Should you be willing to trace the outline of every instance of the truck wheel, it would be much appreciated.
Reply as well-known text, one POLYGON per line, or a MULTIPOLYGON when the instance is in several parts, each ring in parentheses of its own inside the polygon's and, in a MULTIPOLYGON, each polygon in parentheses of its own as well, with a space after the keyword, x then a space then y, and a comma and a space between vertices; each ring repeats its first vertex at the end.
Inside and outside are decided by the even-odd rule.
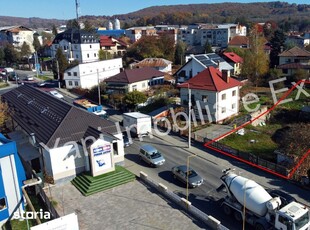
POLYGON ((223 209, 225 214, 227 215, 231 215, 232 212, 230 207, 226 205, 223 205, 223 209))
POLYGON ((258 224, 255 225, 255 230, 265 230, 264 226, 263 225, 258 223, 258 224))
POLYGON ((234 218, 239 222, 243 221, 242 220, 242 216, 240 212, 236 211, 234 213, 234 218))

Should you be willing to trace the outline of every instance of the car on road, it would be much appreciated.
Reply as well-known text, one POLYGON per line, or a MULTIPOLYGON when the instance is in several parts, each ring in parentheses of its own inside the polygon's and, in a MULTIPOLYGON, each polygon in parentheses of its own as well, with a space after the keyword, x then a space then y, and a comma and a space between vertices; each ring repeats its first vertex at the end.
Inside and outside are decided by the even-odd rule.
POLYGON ((297 202, 297 200, 292 196, 291 195, 280 190, 275 189, 273 190, 268 189, 266 190, 273 198, 275 197, 279 197, 281 201, 281 205, 280 208, 284 207, 285 206, 294 201, 297 202))
POLYGON ((157 167, 164 164, 165 162, 165 160, 161 153, 154 147, 151 145, 142 145, 139 152, 140 160, 142 160, 149 164, 149 165, 157 167))
POLYGON ((39 87, 52 88, 58 87, 58 80, 55 80, 51 79, 49 80, 44 81, 37 83, 38 88, 39 87))
POLYGON ((181 166, 176 166, 172 168, 172 174, 174 178, 179 180, 185 184, 187 184, 187 180, 188 182, 188 186, 192 188, 197 187, 203 184, 203 179, 196 171, 189 167, 189 168, 185 165, 179 165, 181 166))
POLYGON ((64 96, 55 90, 53 90, 49 92, 51 94, 56 97, 60 99, 63 99, 64 97, 64 96))
POLYGON ((35 78, 31 75, 26 76, 26 79, 25 80, 29 81, 33 81, 34 79, 35 78))

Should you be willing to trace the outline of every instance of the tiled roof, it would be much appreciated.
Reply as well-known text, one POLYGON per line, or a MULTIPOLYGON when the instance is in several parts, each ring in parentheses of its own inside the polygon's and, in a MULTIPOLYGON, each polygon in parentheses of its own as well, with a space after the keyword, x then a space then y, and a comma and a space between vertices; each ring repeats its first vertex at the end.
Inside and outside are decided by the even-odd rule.
POLYGON ((296 63, 287 63, 285 64, 283 64, 276 67, 279 69, 310 69, 310 64, 296 63))
POLYGON ((224 52, 223 55, 235 63, 243 63, 243 58, 242 58, 233 52, 224 52))
POLYGON ((145 58, 145 59, 135 64, 133 64, 133 66, 138 67, 166 67, 172 63, 171 61, 161 58, 145 58))
POLYGON ((309 52, 306 50, 300 48, 296 46, 290 49, 285 51, 278 55, 280 57, 310 57, 310 52, 309 52))
POLYGON ((249 38, 245 36, 235 36, 230 40, 232 41, 229 41, 228 45, 235 46, 248 46, 249 44, 249 38))
POLYGON ((34 132, 38 143, 41 142, 50 148, 53 148, 55 143, 59 141, 58 145, 62 145, 70 141, 80 141, 84 136, 89 127, 96 129, 100 129, 101 132, 110 134, 116 134, 117 130, 115 124, 112 122, 101 118, 85 110, 73 106, 48 94, 28 85, 24 85, 14 89, 2 95, 2 99, 7 102, 12 112, 12 118, 29 134, 34 132))
POLYGON ((218 92, 231 88, 235 87, 240 85, 240 82, 231 77, 229 78, 229 82, 226 82, 222 77, 222 73, 217 69, 211 66, 206 69, 195 76, 186 82, 179 85, 178 87, 183 88, 188 88, 192 89, 205 90, 218 92))
POLYGON ((113 42, 111 37, 103 35, 101 35, 100 38, 100 45, 101 47, 110 46, 115 46, 115 43, 113 42))
POLYGON ((105 80, 105 82, 110 82, 127 83, 132 83, 141 81, 145 80, 149 80, 153 78, 154 77, 163 77, 164 75, 164 73, 153 68, 149 67, 143 67, 145 68, 140 68, 130 69, 124 70, 124 71, 105 80))

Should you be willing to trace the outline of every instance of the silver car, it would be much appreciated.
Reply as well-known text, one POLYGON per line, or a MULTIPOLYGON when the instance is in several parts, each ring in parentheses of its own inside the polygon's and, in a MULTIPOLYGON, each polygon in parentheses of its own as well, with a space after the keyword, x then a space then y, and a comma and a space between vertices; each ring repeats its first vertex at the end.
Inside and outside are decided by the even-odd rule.
POLYGON ((164 164, 165 162, 165 160, 161 153, 155 148, 153 146, 149 145, 142 145, 139 152, 140 159, 144 161, 150 165, 156 167, 164 164))
POLYGON ((196 173, 192 168, 189 168, 187 171, 187 167, 186 165, 182 165, 180 166, 176 166, 172 168, 172 173, 174 178, 177 179, 186 184, 188 179, 188 185, 193 188, 202 185, 203 181, 203 178, 196 173))

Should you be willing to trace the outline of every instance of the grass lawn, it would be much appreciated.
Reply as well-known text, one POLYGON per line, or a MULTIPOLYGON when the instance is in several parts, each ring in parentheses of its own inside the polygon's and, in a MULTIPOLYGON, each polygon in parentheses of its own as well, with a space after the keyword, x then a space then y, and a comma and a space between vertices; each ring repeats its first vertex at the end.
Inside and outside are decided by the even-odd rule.
MULTIPOLYGON (((10 221, 12 229, 13 230, 17 230, 28 229, 27 226, 28 225, 29 227, 36 226, 37 224, 35 219, 33 220, 28 220, 28 224, 26 219, 22 220, 19 220, 15 219, 10 221)), ((44 207, 40 204, 36 196, 30 196, 31 201, 34 207, 37 212, 40 212, 40 208, 41 209, 44 211, 42 212, 46 211, 44 207)), ((49 221, 50 220, 42 219, 41 220, 42 223, 49 221)), ((31 209, 27 206, 25 211, 31 211, 31 209)), ((10 229, 6 227, 5 229, 10 229)))
POLYGON ((2 82, 0 82, 0 88, 3 88, 8 86, 8 83, 2 82))
POLYGON ((268 125, 263 127, 251 127, 245 128, 245 135, 243 136, 234 133, 227 137, 219 141, 219 142, 241 151, 251 153, 256 155, 262 158, 270 161, 274 161, 275 159, 273 152, 277 149, 278 145, 271 139, 271 135, 276 131, 276 129, 280 128, 280 125, 272 125, 270 126, 268 125), (251 140, 255 140, 255 143, 251 143, 251 140))
POLYGON ((53 78, 53 76, 39 75, 38 74, 38 78, 45 81, 46 80, 54 79, 53 78))

